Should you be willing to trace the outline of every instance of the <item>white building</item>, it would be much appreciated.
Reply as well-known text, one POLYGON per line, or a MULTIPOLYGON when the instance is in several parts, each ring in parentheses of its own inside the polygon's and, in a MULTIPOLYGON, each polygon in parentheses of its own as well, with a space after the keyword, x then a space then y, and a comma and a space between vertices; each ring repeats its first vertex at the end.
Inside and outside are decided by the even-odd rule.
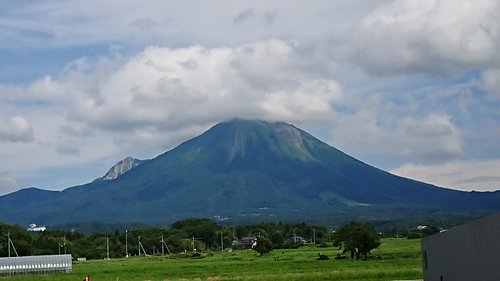
POLYGON ((45 226, 38 226, 35 224, 30 224, 30 227, 28 228, 27 229, 28 232, 43 232, 47 229, 46 228, 45 226))

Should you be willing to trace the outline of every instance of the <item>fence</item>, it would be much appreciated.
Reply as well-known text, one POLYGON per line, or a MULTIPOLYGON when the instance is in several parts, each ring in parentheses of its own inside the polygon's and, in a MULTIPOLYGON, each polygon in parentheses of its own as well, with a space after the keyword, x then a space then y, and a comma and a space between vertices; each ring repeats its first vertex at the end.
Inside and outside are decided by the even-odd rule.
POLYGON ((40 256, 30 256, 20 257, 0 258, 0 276, 15 275, 40 274, 59 273, 68 273, 72 271, 72 259, 71 255, 44 255, 40 256))

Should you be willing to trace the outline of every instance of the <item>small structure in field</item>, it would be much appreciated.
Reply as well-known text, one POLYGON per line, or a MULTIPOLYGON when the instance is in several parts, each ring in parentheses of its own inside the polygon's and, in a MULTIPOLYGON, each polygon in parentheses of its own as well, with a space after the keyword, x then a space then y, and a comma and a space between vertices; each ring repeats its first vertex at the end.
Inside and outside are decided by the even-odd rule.
POLYGON ((427 281, 469 281, 473 280, 490 281, 500 281, 500 213, 498 213, 458 227, 427 237, 422 240, 422 252, 424 279, 427 281))

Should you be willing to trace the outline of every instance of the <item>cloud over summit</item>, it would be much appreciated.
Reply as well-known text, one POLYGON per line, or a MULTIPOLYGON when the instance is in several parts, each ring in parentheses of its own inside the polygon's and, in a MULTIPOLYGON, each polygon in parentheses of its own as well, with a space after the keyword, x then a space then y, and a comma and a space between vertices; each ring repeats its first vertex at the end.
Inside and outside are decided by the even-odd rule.
MULTIPOLYGON (((339 101, 342 94, 340 85, 334 79, 312 79, 308 77, 310 73, 293 44, 279 40, 270 40, 250 43, 232 48, 226 47, 211 48, 200 46, 184 48, 148 47, 109 74, 104 83, 94 83, 92 74, 81 73, 63 78, 56 82, 60 88, 72 88, 66 95, 72 95, 68 121, 76 121, 86 126, 112 132, 144 136, 146 132, 154 133, 151 137, 166 136, 183 127, 189 127, 193 124, 199 124, 205 127, 211 124, 236 117, 247 118, 285 119, 291 121, 314 119, 323 122, 331 118, 327 115, 333 111, 333 104, 339 101), (84 83, 73 82, 73 76, 87 81, 84 83), (93 88, 93 94, 89 95, 85 88, 93 88)), ((65 125, 63 131, 72 131, 73 125, 65 125)), ((173 146, 178 139, 166 142, 173 146)), ((189 132, 189 137, 201 131, 189 132)))

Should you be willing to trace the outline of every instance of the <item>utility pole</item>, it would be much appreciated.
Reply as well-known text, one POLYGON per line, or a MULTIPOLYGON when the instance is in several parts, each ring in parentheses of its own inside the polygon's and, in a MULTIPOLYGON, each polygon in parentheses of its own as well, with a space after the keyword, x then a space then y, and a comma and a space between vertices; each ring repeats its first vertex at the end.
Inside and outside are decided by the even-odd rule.
POLYGON ((109 253, 109 237, 106 237, 106 241, 107 253, 107 260, 110 260, 109 253))
POLYGON ((224 250, 223 237, 223 232, 221 229, 221 252, 225 251, 224 250))
POLYGON ((10 244, 11 243, 10 236, 10 230, 7 235, 8 239, 8 255, 9 259, 11 257, 11 253, 10 244))
POLYGON ((61 243, 60 239, 61 237, 58 238, 58 254, 61 255, 61 248, 64 248, 64 253, 66 256, 66 238, 67 237, 63 236, 63 242, 61 243))
POLYGON ((315 230, 315 228, 313 228, 313 244, 316 244, 315 230))
POLYGON ((141 248, 143 253, 144 253, 144 256, 147 256, 146 252, 141 242, 140 243, 140 238, 142 237, 138 236, 138 247, 139 257, 141 254, 141 248))
POLYGON ((164 255, 164 248, 165 246, 170 256, 171 253, 169 249, 167 244, 166 243, 164 239, 163 235, 163 233, 161 237, 162 251, 162 255, 164 255))
POLYGON ((163 233, 161 236, 162 251, 162 256, 164 256, 164 242, 163 233))
POLYGON ((15 253, 18 258, 19 256, 15 247, 11 239, 10 238, 10 230, 7 235, 8 239, 8 256, 10 259, 11 255, 11 246, 15 253))
POLYGON ((125 241, 126 239, 125 243, 126 242, 125 248, 126 246, 126 255, 127 259, 129 257, 128 250, 128 230, 126 230, 126 236, 125 239, 126 237, 125 241))
POLYGON ((140 257, 141 255, 141 247, 140 236, 138 236, 138 253, 140 257))

